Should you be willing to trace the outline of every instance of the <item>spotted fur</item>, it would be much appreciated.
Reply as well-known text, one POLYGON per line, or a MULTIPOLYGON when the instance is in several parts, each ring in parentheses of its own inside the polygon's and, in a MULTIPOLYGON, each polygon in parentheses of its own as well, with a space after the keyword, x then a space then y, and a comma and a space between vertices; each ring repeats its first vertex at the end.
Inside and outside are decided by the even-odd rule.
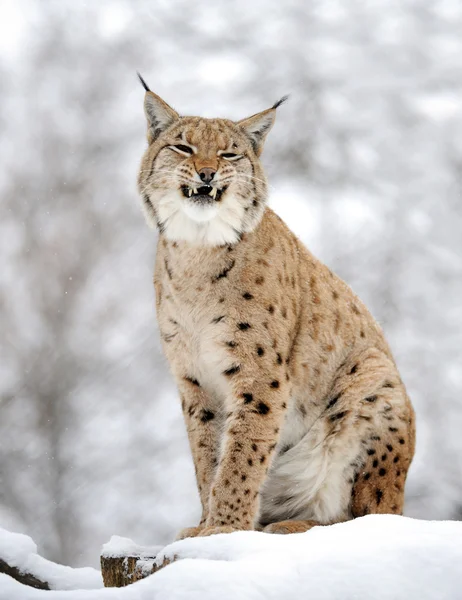
POLYGON ((242 121, 182 117, 148 89, 144 106, 148 122, 148 147, 142 160, 138 184, 147 221, 159 229, 155 274, 157 314, 164 350, 176 379, 195 466, 203 512, 200 524, 179 535, 184 536, 257 528, 278 533, 307 530, 314 524, 328 524, 370 513, 402 513, 405 480, 414 452, 414 413, 389 348, 377 323, 349 287, 313 256, 266 205, 267 184, 259 158, 265 138, 274 121, 276 106, 242 121), (203 178, 213 176, 209 186, 201 187, 203 178))

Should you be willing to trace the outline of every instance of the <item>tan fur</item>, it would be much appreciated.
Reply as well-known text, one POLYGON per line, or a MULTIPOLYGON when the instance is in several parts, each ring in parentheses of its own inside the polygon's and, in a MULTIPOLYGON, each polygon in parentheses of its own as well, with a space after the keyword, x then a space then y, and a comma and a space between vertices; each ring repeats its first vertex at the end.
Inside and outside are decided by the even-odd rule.
POLYGON ((147 93, 148 100, 167 117, 159 129, 156 115, 150 117, 148 106, 149 146, 143 158, 138 182, 148 221, 158 223, 160 231, 155 270, 157 314, 164 350, 178 385, 195 468, 203 512, 199 526, 184 531, 180 537, 256 528, 278 533, 307 530, 315 524, 329 524, 369 513, 402 512, 405 479, 414 451, 414 413, 382 331, 350 288, 307 251, 275 213, 266 207, 266 182, 259 158, 265 136, 274 121, 274 108, 239 123, 221 119, 184 118, 169 112, 147 93), (182 186, 200 186, 198 172, 205 166, 217 170, 212 185, 227 187, 216 205, 205 204, 203 214, 214 216, 201 222, 203 207, 182 207, 193 202, 181 193, 182 186), (169 148, 173 144, 188 144, 196 150, 189 157, 169 148), (230 163, 220 157, 225 150, 243 157, 230 163))

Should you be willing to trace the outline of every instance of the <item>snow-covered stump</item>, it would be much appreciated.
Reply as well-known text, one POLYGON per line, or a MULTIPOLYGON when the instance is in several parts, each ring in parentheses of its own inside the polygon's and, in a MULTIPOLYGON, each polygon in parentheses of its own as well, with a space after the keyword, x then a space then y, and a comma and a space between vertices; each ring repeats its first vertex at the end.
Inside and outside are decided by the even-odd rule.
POLYGON ((101 557, 101 571, 104 584, 105 587, 124 587, 146 577, 151 574, 154 573, 171 562, 170 560, 165 560, 159 567, 155 563, 156 556, 162 548, 161 546, 149 547, 145 547, 137 545, 130 539, 117 536, 113 536, 109 542, 103 546, 101 557))
MULTIPOLYGON (((38 554, 36 545, 31 538, 26 535, 10 532, 0 527, 0 572, 14 579, 24 586, 41 590, 92 590, 102 587, 101 575, 97 570, 88 567, 80 568, 73 568, 49 561, 38 554)), ((2 587, 0 584, 0 600, 6 597, 10 600, 10 596, 2 596, 2 587)), ((25 593, 21 596, 12 596, 16 598, 29 598, 25 593)))
POLYGON ((47 582, 43 581, 31 573, 25 572, 21 570, 17 567, 9 565, 9 564, 0 558, 0 572, 10 576, 21 584, 39 589, 46 590, 50 590, 49 586, 47 582))

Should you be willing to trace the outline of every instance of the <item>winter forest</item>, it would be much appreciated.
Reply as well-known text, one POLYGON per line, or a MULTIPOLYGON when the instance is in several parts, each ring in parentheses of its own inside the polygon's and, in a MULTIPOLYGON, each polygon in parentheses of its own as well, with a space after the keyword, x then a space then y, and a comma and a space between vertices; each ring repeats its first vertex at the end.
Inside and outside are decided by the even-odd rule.
POLYGON ((462 45, 462 4, 457 0, 312 0, 208 2, 204 0, 101 0, 89 3, 66 0, 2 0, 0 7, 0 527, 32 536, 46 558, 76 567, 98 565, 100 548, 114 533, 144 544, 167 544, 179 529, 196 523, 201 510, 178 396, 158 339, 152 279, 157 233, 145 226, 136 189, 137 168, 146 142, 142 89, 135 75, 138 69, 154 91, 183 114, 239 119, 269 107, 286 93, 291 99, 280 109, 262 157, 270 183, 270 204, 311 250, 354 289, 384 328, 417 414, 417 452, 408 478, 405 514, 423 519, 462 520, 462 45))

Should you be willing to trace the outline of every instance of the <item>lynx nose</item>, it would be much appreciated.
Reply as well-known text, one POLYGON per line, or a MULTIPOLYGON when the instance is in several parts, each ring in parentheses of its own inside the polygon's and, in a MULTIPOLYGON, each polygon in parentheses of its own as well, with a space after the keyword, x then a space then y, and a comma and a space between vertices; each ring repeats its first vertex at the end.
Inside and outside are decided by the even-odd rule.
POLYGON ((207 184, 211 182, 215 175, 216 171, 211 168, 203 168, 198 171, 200 178, 203 182, 207 184))

